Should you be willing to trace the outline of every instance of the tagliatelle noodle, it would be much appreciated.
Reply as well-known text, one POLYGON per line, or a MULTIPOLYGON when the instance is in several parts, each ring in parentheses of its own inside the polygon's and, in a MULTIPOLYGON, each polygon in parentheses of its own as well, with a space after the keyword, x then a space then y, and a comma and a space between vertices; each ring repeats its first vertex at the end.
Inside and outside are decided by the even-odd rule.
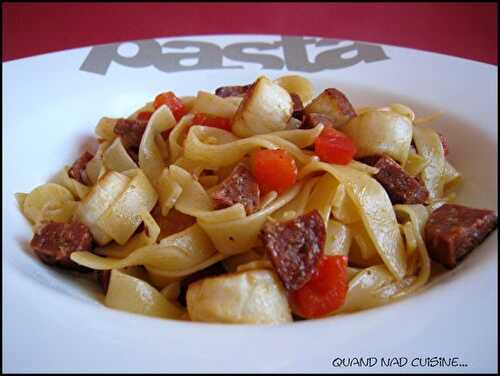
POLYGON ((118 270, 112 270, 110 281, 104 304, 108 307, 149 316, 164 318, 178 319, 184 312, 177 306, 169 301, 157 290, 147 283, 139 279, 123 273, 118 270))
POLYGON ((172 164, 180 157, 184 154, 184 150, 183 143, 185 137, 190 127, 191 127, 194 116, 193 114, 187 114, 181 118, 169 134, 168 142, 169 148, 169 163, 172 164))
POLYGON ((336 191, 335 188, 338 184, 334 177, 329 174, 324 174, 318 181, 315 185, 305 209, 304 212, 309 212, 315 209, 319 212, 323 219, 325 223, 327 223, 331 213, 333 199, 336 191))
POLYGON ((326 237, 324 251, 324 255, 341 255, 348 256, 351 247, 352 237, 352 232, 349 227, 335 220, 328 220, 326 228, 326 237))
POLYGON ((431 269, 430 260, 424 240, 424 230, 429 214, 427 210, 424 206, 419 204, 420 205, 395 205, 394 209, 396 213, 403 212, 407 214, 409 218, 408 224, 410 222, 413 229, 413 234, 416 239, 416 248, 418 252, 420 271, 414 283, 401 293, 406 295, 415 291, 426 284, 430 276, 431 269))
POLYGON ((134 169, 138 168, 137 164, 135 163, 127 152, 122 143, 120 137, 117 137, 106 149, 103 154, 103 163, 107 170, 120 172, 125 171, 130 169, 134 169))
POLYGON ((61 185, 53 183, 48 183, 37 187, 28 194, 22 198, 22 209, 23 213, 32 223, 36 225, 43 221, 56 221, 65 222, 69 221, 72 217, 76 208, 76 203, 71 192, 66 188, 61 185))
POLYGON ((190 270, 209 260, 213 260, 215 256, 220 257, 207 234, 196 224, 183 231, 162 239, 159 244, 152 244, 137 249, 123 259, 116 259, 106 258, 95 255, 90 252, 75 252, 71 254, 71 259, 79 264, 93 269, 100 270, 117 269, 137 265, 151 266, 155 270, 166 273, 171 273, 177 276, 187 275, 191 273, 183 274, 185 270, 190 270))
POLYGON ((142 221, 140 214, 145 211, 149 212, 153 209, 158 197, 156 191, 146 176, 141 169, 135 169, 124 172, 129 178, 128 186, 105 212, 97 219, 97 224, 102 230, 119 244, 124 245, 135 231, 142 221))
POLYGON ((359 221, 348 226, 353 236, 352 242, 357 246, 353 249, 351 249, 350 256, 351 260, 356 264, 362 266, 368 266, 384 262, 380 258, 380 257, 374 244, 367 231, 363 222, 359 221))
POLYGON ((454 168, 448 160, 445 160, 443 171, 443 190, 446 191, 450 189, 451 188, 453 188, 457 185, 462 181, 462 177, 460 173, 454 168))
POLYGON ((356 207, 368 233, 380 256, 390 271, 398 280, 402 280, 406 273, 406 261, 403 242, 392 206, 392 204, 387 194, 381 185, 369 175, 361 172, 349 167, 348 165, 344 166, 329 164, 322 162, 313 161, 304 167, 299 173, 299 177, 303 177, 316 171, 324 171, 329 173, 341 183, 345 185, 347 193, 356 207))
POLYGON ((98 248, 93 251, 97 255, 122 259, 126 257, 136 250, 147 245, 155 244, 160 233, 160 228, 149 212, 145 211, 139 214, 146 228, 140 233, 133 235, 126 244, 122 245, 115 243, 113 243, 103 248, 98 248))
POLYGON ((161 210, 161 214, 164 216, 167 216, 169 211, 173 208, 176 202, 181 195, 183 191, 182 186, 174 180, 170 178, 170 172, 168 168, 165 168, 161 174, 158 181, 158 186, 159 202, 161 210))
POLYGON ((319 179, 318 177, 307 179, 307 181, 303 185, 300 191, 294 199, 279 209, 274 213, 271 216, 274 220, 279 221, 284 221, 300 215, 304 214, 306 206, 310 198, 311 193, 315 185, 319 179))
POLYGON ((114 132, 114 128, 118 120, 117 118, 102 117, 99 121, 95 129, 95 134, 100 138, 107 141, 112 142, 117 136, 116 132, 115 134, 114 132))
POLYGON ((89 193, 90 189, 89 187, 70 177, 68 173, 70 169, 68 166, 65 166, 61 172, 57 175, 55 179, 55 183, 65 187, 72 193, 74 197, 80 200, 82 199, 89 193))
POLYGON ((268 217, 277 210, 295 198, 300 191, 302 184, 298 183, 280 196, 267 207, 243 218, 238 219, 215 221, 208 221, 202 218, 198 218, 198 223, 202 229, 206 232, 219 252, 225 255, 231 255, 246 252, 257 245, 258 236, 260 231, 268 217))
MULTIPOLYGON (((339 129, 352 139, 357 149, 356 158, 385 154, 397 161, 406 173, 422 182, 431 194, 425 205, 393 205, 387 192, 376 179, 379 169, 355 160, 343 165, 321 162, 314 152, 314 144, 324 129, 324 124, 302 129, 301 121, 292 117, 291 93, 298 95, 305 106, 313 97, 313 85, 303 77, 293 75, 271 80, 261 76, 244 97, 222 97, 200 90, 195 97, 181 97, 186 114, 177 122, 167 104, 155 109, 153 102, 148 102, 129 116, 134 121, 142 111, 151 113, 140 143, 137 164, 131 157, 120 136, 114 133, 117 118, 101 118, 95 129, 100 145, 95 155, 85 166, 86 184, 69 177, 67 165, 57 176, 55 182, 39 186, 29 193, 17 193, 16 198, 23 213, 37 228, 43 221, 80 222, 88 227, 97 245, 91 252, 72 252, 70 259, 80 265, 96 270, 111 270, 111 279, 104 303, 112 308, 164 318, 212 322, 249 323, 281 323, 293 320, 286 294, 259 236, 266 221, 288 221, 317 209, 323 220, 326 232, 324 256, 348 256, 347 278, 348 286, 344 303, 332 315, 380 306, 414 293, 425 286, 430 277, 431 265, 424 239, 425 222, 433 209, 453 200, 461 175, 446 158, 439 134, 431 128, 419 126, 435 119, 439 114, 417 118, 412 109, 396 102, 387 106, 358 108, 354 117, 339 129), (221 183, 243 162, 254 175, 253 153, 261 149, 284 150, 295 159, 298 173, 295 183, 282 194, 272 191, 258 198, 252 212, 247 213, 243 204, 236 201, 225 206, 211 198, 222 187, 221 183), (190 283, 187 293, 187 310, 176 301, 187 278, 212 266, 219 271, 219 262, 228 272, 190 283), (232 131, 194 123, 195 114, 200 113, 225 118, 231 122, 232 131), (137 230, 142 222, 145 229, 137 230)), ((244 185, 234 187, 238 196, 244 185)))
POLYGON ((147 125, 139 147, 139 166, 144 173, 148 178, 153 186, 156 186, 159 177, 166 165, 159 148, 155 141, 155 137, 164 131, 174 127, 176 125, 176 121, 170 110, 166 105, 162 105, 152 115, 147 125))
POLYGON ((176 210, 188 215, 202 219, 206 222, 215 222, 232 220, 246 217, 245 209, 242 204, 238 203, 227 208, 218 210, 214 210, 214 205, 208 194, 198 181, 195 180, 193 176, 183 169, 175 165, 170 165, 169 172, 170 179, 178 184, 182 191, 175 203, 176 210))
POLYGON ((321 133, 322 125, 319 125, 311 130, 294 130, 258 135, 232 141, 227 141, 222 139, 222 135, 229 133, 215 128, 200 126, 192 126, 189 131, 185 141, 184 150, 184 155, 191 160, 214 167, 214 168, 232 165, 239 161, 248 153, 259 148, 274 149, 280 148, 286 150, 296 158, 299 163, 307 163, 312 157, 303 152, 296 144, 306 146, 314 141, 315 137, 321 133), (211 137, 217 141, 217 144, 210 144, 202 141, 209 138, 211 137))
POLYGON ((343 223, 347 224, 351 224, 357 222, 361 220, 357 207, 347 193, 346 186, 343 184, 339 184, 337 180, 335 187, 334 195, 332 201, 332 213, 334 217, 343 223))
POLYGON ((107 172, 103 160, 103 154, 112 142, 105 141, 100 144, 98 149, 96 153, 93 158, 87 164, 85 171, 90 182, 94 185, 96 184, 99 178, 103 176, 107 172))
POLYGON ((444 115, 444 113, 440 111, 439 111, 423 117, 414 118, 416 119, 413 122, 414 125, 419 125, 419 126, 433 122, 438 119, 444 115))
POLYGON ((225 118, 229 118, 229 119, 233 117, 238 107, 235 103, 226 99, 204 91, 198 91, 197 95, 194 101, 190 112, 194 114, 199 113, 203 113, 225 118))
POLYGON ((402 166, 406 173, 411 176, 414 177, 418 176, 422 171, 422 170, 431 162, 420 155, 410 149, 407 160, 403 166, 402 166))
POLYGON ((96 185, 94 185, 89 193, 78 205, 75 216, 78 220, 88 227, 97 243, 100 245, 105 245, 113 239, 97 224, 99 219, 104 213, 114 202, 119 196, 126 189, 129 182, 129 178, 121 173, 110 171, 98 180, 96 185))
POLYGON ((222 262, 226 270, 230 273, 235 272, 240 265, 243 265, 254 261, 258 261, 263 259, 263 255, 254 249, 246 252, 233 255, 225 258, 222 262))
POLYGON ((414 126, 413 137, 418 153, 429 162, 421 171, 420 176, 422 181, 429 192, 429 197, 431 201, 441 198, 443 195, 444 183, 443 175, 445 166, 445 161, 444 150, 438 134, 433 130, 431 128, 414 126))

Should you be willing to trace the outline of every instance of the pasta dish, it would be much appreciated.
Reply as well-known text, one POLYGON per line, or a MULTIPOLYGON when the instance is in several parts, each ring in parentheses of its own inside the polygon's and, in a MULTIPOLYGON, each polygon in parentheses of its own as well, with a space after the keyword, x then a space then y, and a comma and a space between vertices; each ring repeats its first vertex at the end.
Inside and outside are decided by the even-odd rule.
POLYGON ((302 76, 291 75, 272 80, 262 75, 249 85, 219 87, 214 93, 200 91, 193 97, 177 97, 171 90, 160 94, 126 118, 101 118, 95 129, 96 147, 83 153, 72 165, 65 166, 53 181, 34 188, 31 192, 15 194, 22 212, 34 228, 30 247, 43 263, 94 279, 102 289, 104 304, 111 308, 162 318, 200 322, 274 324, 325 317, 380 306, 412 294, 425 287, 434 270, 454 268, 497 227, 497 215, 492 210, 471 208, 453 202, 462 177, 446 157, 451 150, 446 137, 429 126, 440 114, 417 118, 412 110, 403 104, 355 108, 342 91, 330 87, 316 96, 312 84, 302 76))

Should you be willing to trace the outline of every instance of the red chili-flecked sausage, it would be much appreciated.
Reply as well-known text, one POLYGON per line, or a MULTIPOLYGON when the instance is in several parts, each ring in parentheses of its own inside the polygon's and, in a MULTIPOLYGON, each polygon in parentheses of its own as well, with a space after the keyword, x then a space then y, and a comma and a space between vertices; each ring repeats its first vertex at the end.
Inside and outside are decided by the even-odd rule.
POLYGON ((265 247, 266 252, 272 263, 285 288, 289 291, 296 291, 305 285, 311 278, 313 274, 317 269, 321 257, 323 253, 326 235, 325 223, 317 210, 312 211, 288 221, 279 223, 275 222, 267 221, 261 233, 261 239, 265 247))
POLYGON ((323 124, 324 128, 334 128, 334 123, 332 119, 328 116, 324 114, 316 113, 306 113, 304 117, 303 122, 301 128, 305 128, 308 129, 316 127, 319 123, 323 124))
POLYGON ((133 160, 136 162, 138 161, 138 150, 146 127, 148 122, 147 120, 129 119, 119 119, 115 125, 114 130, 113 128, 114 133, 120 136, 122 141, 123 145, 133 160))
POLYGON ((224 98, 234 96, 244 96, 249 89, 252 85, 250 83, 249 85, 233 86, 228 86, 220 87, 215 90, 215 95, 219 96, 224 98))
POLYGON ((256 210, 260 200, 260 191, 259 186, 255 178, 250 171, 245 165, 240 163, 235 167, 231 173, 212 194, 212 198, 214 201, 217 209, 228 207, 240 202, 245 208, 246 214, 251 214, 256 210))
POLYGON ((50 221, 41 222, 41 226, 37 229, 31 242, 31 246, 35 253, 44 263, 70 269, 82 271, 90 271, 90 269, 81 266, 73 262, 70 258, 71 253, 77 251, 91 251, 93 247, 93 238, 89 229, 84 225, 78 222, 72 223, 66 223, 50 221))
POLYGON ((293 102, 293 108, 292 117, 297 119, 301 121, 303 121, 304 115, 304 111, 303 113, 304 107, 301 98, 297 94, 291 93, 290 94, 291 98, 293 102))
POLYGON ((122 119, 117 119, 114 129, 114 133, 120 136, 125 147, 139 147, 143 134, 147 125, 147 120, 122 119))
POLYGON ((432 212, 425 226, 425 241, 430 257, 444 266, 450 269, 456 267, 457 263, 483 241, 497 226, 497 216, 493 211, 471 208, 460 205, 452 204, 445 204, 432 212))
POLYGON ((159 204, 156 204, 151 213, 153 217, 158 225, 160 229, 159 239, 169 236, 182 231, 186 229, 196 223, 196 218, 178 211, 174 208, 171 209, 166 216, 161 215, 161 208, 159 204))
POLYGON ((95 156, 86 150, 74 163, 68 172, 69 177, 74 179, 87 186, 89 182, 85 170, 87 163, 95 156))
POLYGON ((393 204, 424 204, 429 196, 428 190, 416 179, 405 172, 398 163, 391 158, 385 155, 377 155, 375 156, 365 157, 360 159, 361 162, 370 165, 379 169, 379 172, 373 176, 384 188, 388 194, 393 204))

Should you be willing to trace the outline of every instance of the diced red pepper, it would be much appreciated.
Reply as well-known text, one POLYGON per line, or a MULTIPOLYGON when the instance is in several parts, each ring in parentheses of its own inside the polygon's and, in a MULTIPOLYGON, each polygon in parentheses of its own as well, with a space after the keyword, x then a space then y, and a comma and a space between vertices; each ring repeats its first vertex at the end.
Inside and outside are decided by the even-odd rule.
POLYGON ((315 141, 314 146, 315 154, 319 156, 321 160, 325 162, 344 165, 349 163, 353 158, 356 153, 356 147, 351 139, 343 133, 333 128, 325 128, 315 141))
POLYGON ((232 128, 230 119, 209 114, 203 113, 196 113, 191 124, 196 125, 200 125, 217 128, 225 130, 230 132, 232 128))
POLYGON ((323 256, 319 263, 318 269, 313 275, 311 279, 300 289, 291 293, 289 297, 291 305, 296 313, 305 318, 318 318, 329 314, 341 307, 345 301, 348 286, 347 275, 347 256, 323 256))
POLYGON ((139 113, 138 112, 137 118, 138 120, 149 121, 153 113, 154 112, 147 111, 143 111, 139 113))
POLYGON ((276 150, 259 150, 252 155, 252 161, 253 173, 259 185, 262 196, 271 191, 276 191, 279 195, 295 184, 297 179, 298 171, 294 158, 285 150, 278 149, 276 150))
POLYGON ((440 133, 438 133, 440 139, 444 150, 444 154, 445 156, 448 155, 449 151, 449 146, 448 142, 447 137, 440 133))
POLYGON ((180 98, 176 97, 173 92, 170 91, 157 95, 154 101, 154 108, 157 109, 162 105, 167 105, 171 111, 177 122, 188 112, 185 106, 180 98))

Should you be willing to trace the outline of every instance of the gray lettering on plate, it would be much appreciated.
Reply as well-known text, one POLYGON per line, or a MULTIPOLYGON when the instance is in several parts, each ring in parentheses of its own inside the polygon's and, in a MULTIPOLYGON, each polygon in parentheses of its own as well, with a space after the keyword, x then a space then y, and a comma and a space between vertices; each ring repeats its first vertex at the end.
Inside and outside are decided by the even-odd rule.
POLYGON ((111 63, 112 62, 125 66, 133 68, 142 68, 150 66, 152 62, 159 60, 161 52, 158 43, 153 39, 148 40, 142 40, 125 43, 133 43, 137 45, 138 49, 137 54, 131 57, 126 57, 119 54, 118 49, 122 43, 115 43, 96 46, 92 47, 89 54, 81 66, 79 70, 104 75, 106 74, 111 63))
POLYGON ((241 66, 223 66, 223 56, 222 49, 217 44, 206 42, 181 40, 183 41, 172 41, 161 44, 161 48, 177 49, 181 51, 173 53, 171 52, 164 52, 160 51, 160 58, 151 63, 159 70, 166 73, 172 72, 192 70, 213 69, 242 68, 241 66), (195 65, 190 65, 182 64, 182 61, 188 59, 194 59, 198 60, 195 65), (196 52, 188 52, 182 51, 190 47, 193 47, 199 50, 196 52))
POLYGON ((315 72, 319 71, 314 64, 309 61, 309 57, 305 46, 312 44, 312 45, 316 44, 317 38, 310 38, 286 36, 282 36, 281 44, 283 48, 283 53, 287 67, 290 70, 304 72, 315 72))
MULTIPOLYGON (((315 63, 320 70, 333 69, 340 69, 355 65, 361 62, 369 63, 389 59, 381 46, 357 42, 353 42, 352 44, 347 46, 328 50, 317 55, 315 63), (343 56, 350 52, 355 52, 354 57, 347 57, 343 56)), ((339 44, 340 41, 332 39, 324 39, 315 44, 319 47, 335 45, 339 44)))
POLYGON ((152 66, 161 71, 167 73, 186 71, 221 69, 243 69, 244 65, 224 65, 223 58, 236 62, 245 63, 255 63, 260 65, 262 69, 270 69, 281 70, 286 67, 289 71, 306 72, 316 72, 346 68, 361 63, 371 63, 389 59, 382 46, 359 42, 354 42, 346 46, 338 46, 341 40, 334 39, 288 36, 282 36, 279 40, 272 42, 264 42, 260 41, 229 44, 223 47, 211 42, 191 40, 173 40, 161 44, 154 39, 136 41, 127 43, 134 43, 138 49, 134 56, 122 56, 118 50, 122 43, 114 43, 92 47, 80 69, 82 71, 105 75, 113 62, 120 65, 131 68, 143 68, 152 66), (308 53, 307 47, 333 47, 325 51, 321 52, 312 60, 308 53), (185 50, 195 48, 195 52, 185 50), (249 52, 252 48, 257 52, 249 52))
POLYGON ((258 54, 247 52, 244 50, 252 48, 259 51, 276 50, 281 46, 274 43, 252 42, 246 42, 244 43, 237 43, 229 45, 223 48, 223 53, 226 58, 237 61, 244 62, 258 63, 261 64, 262 69, 275 69, 280 70, 284 68, 284 63, 282 59, 274 55, 268 54, 258 54))

